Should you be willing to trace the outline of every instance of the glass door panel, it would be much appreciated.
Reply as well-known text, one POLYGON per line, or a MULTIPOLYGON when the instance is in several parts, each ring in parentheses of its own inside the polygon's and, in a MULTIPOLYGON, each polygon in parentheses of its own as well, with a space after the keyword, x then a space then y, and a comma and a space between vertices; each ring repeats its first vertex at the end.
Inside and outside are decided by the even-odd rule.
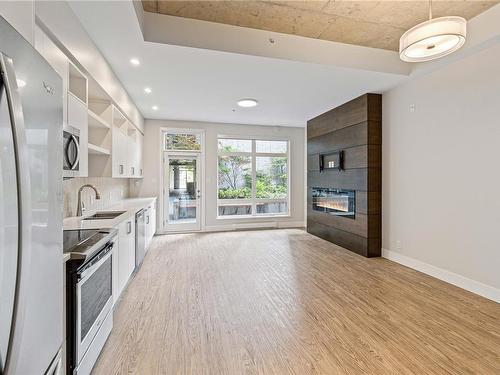
POLYGON ((165 158, 165 190, 165 225, 165 229, 169 231, 177 231, 200 230, 200 196, 199 179, 200 172, 199 163, 199 156, 172 155, 168 153, 165 158))

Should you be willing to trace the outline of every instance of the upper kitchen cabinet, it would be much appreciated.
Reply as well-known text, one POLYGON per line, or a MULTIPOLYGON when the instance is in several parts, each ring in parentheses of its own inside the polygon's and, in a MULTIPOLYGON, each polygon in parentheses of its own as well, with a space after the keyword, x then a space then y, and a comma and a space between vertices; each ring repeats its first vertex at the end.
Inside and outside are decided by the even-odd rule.
POLYGON ((140 175, 139 154, 139 137, 140 133, 136 127, 130 123, 128 125, 127 149, 127 153, 126 157, 127 159, 128 173, 128 177, 135 178, 141 177, 140 175))
POLYGON ((142 133, 131 123, 128 120, 118 108, 109 102, 101 99, 89 99, 89 108, 88 112, 89 126, 89 175, 97 177, 130 178, 142 178, 142 133))
POLYGON ((67 124, 72 127, 79 129, 80 133, 80 177, 88 177, 88 106, 87 102, 88 98, 88 82, 86 76, 73 64, 69 61, 69 71, 67 103, 67 124))
POLYGON ((127 155, 129 123, 126 117, 113 105, 112 140, 112 177, 116 177, 121 178, 128 177, 128 168, 127 155))
POLYGON ((143 149, 144 137, 142 133, 138 132, 137 139, 137 145, 136 149, 138 173, 138 177, 141 178, 143 177, 143 149))

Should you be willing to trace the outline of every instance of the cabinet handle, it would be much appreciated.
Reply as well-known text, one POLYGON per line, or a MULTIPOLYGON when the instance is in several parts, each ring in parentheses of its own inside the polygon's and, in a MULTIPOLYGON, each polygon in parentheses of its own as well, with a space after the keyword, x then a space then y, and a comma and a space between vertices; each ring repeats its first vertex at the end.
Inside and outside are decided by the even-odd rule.
POLYGON ((143 169, 141 167, 140 172, 141 177, 143 173, 143 169))
POLYGON ((127 222, 127 234, 130 234, 132 230, 131 222, 129 222, 131 221, 127 222))
POLYGON ((119 165, 119 174, 123 174, 123 165, 119 165))
POLYGON ((149 216, 150 215, 146 216, 146 224, 149 224, 149 216))
POLYGON ((131 167, 131 174, 134 175, 134 167, 131 167))

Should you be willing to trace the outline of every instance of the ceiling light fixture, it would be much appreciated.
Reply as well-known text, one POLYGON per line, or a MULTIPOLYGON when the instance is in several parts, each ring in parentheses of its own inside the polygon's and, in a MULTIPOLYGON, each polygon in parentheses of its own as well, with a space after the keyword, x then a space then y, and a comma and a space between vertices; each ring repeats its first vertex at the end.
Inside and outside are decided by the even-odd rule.
POLYGON ((443 57, 454 52, 464 45, 466 37, 466 28, 467 22, 464 18, 456 16, 443 17, 432 19, 432 0, 429 0, 429 20, 415 26, 404 33, 401 37, 399 51, 401 60, 408 62, 420 62, 427 61, 443 57))
POLYGON ((18 88, 21 88, 26 86, 26 82, 25 81, 21 79, 17 79, 16 81, 18 88))
POLYGON ((152 105, 152 109, 155 111, 159 110, 158 109, 158 106, 154 105, 153 107, 152 105))
POLYGON ((152 92, 151 88, 147 87, 145 88, 144 89, 145 93, 150 94, 152 92))
POLYGON ((140 63, 139 59, 135 58, 131 58, 130 61, 130 63, 134 66, 139 66, 140 64, 140 63))
POLYGON ((242 99, 237 102, 238 106, 246 108, 254 107, 258 105, 258 104, 257 100, 248 98, 246 99, 242 99))

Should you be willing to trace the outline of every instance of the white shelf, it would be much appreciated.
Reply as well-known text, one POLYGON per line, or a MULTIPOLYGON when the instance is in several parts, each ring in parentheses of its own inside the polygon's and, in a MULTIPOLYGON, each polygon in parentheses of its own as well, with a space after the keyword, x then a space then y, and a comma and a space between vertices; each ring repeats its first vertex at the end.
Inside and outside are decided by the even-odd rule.
POLYGON ((69 62, 69 74, 68 91, 80 100, 87 105, 88 95, 88 82, 86 77, 73 63, 69 62))
POLYGON ((100 155, 109 156, 110 154, 110 150, 93 144, 92 143, 88 143, 88 153, 91 155, 100 155))
POLYGON ((107 123, 103 118, 92 111, 93 110, 88 109, 89 120, 88 125, 93 128, 109 129, 111 128, 110 124, 107 123))

